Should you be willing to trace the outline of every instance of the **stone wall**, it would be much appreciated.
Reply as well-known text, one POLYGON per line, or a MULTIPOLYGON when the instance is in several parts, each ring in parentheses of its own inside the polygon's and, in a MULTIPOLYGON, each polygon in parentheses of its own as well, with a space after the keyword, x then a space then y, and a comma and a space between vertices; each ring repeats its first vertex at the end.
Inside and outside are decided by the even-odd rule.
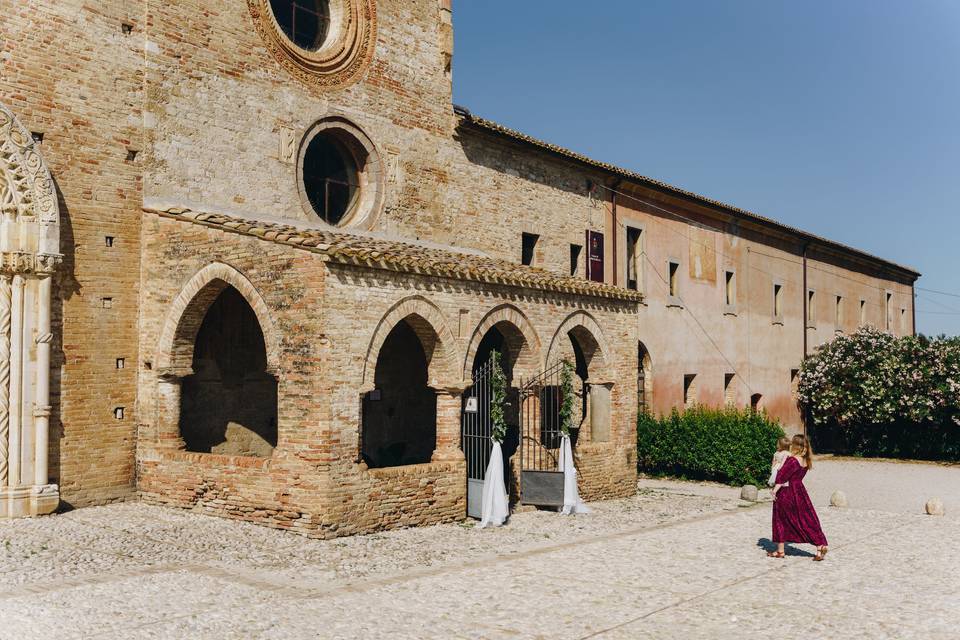
POLYGON ((324 263, 321 257, 307 251, 150 214, 144 220, 144 283, 141 307, 142 351, 149 364, 141 370, 140 404, 145 420, 139 442, 138 465, 141 494, 146 501, 194 508, 321 536, 344 535, 386 528, 460 519, 465 516, 465 463, 460 447, 461 391, 470 384, 467 365, 491 322, 511 322, 532 348, 526 366, 540 366, 558 353, 568 331, 590 331, 604 351, 596 357, 590 378, 611 383, 611 432, 608 442, 581 444, 582 493, 589 498, 629 495, 634 489, 636 389, 626 381, 633 367, 636 304, 324 263), (178 447, 170 380, 187 374, 176 363, 164 346, 185 300, 204 295, 204 279, 194 275, 208 273, 226 278, 252 301, 264 327, 268 353, 274 343, 279 350, 273 369, 278 379, 278 444, 271 458, 260 459, 185 452, 178 447), (370 470, 359 458, 362 397, 373 388, 378 354, 391 330, 403 319, 435 336, 429 350, 428 383, 437 393, 437 444, 431 462, 370 470))
POLYGON ((30 130, 43 137, 39 148, 50 169, 60 195, 62 274, 54 291, 49 480, 59 483, 63 501, 78 506, 122 499, 133 494, 137 351, 137 320, 142 157, 141 118, 143 71, 142 38, 124 32, 123 23, 142 28, 140 6, 119 0, 96 2, 4 2, 0 16, 0 98, 30 130))

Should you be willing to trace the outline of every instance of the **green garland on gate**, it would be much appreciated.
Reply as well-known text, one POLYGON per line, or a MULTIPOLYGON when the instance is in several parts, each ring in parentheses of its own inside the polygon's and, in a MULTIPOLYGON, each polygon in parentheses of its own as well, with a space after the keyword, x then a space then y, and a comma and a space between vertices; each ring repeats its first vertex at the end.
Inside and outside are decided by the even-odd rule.
POLYGON ((492 398, 490 412, 492 428, 491 436, 494 442, 502 443, 507 433, 504 407, 506 399, 506 377, 501 364, 501 354, 496 350, 492 352, 493 365, 491 385, 492 389, 492 398))
POLYGON ((564 360, 562 364, 561 379, 561 402, 559 414, 561 432, 565 436, 569 436, 572 427, 573 405, 573 368, 567 360, 564 360))

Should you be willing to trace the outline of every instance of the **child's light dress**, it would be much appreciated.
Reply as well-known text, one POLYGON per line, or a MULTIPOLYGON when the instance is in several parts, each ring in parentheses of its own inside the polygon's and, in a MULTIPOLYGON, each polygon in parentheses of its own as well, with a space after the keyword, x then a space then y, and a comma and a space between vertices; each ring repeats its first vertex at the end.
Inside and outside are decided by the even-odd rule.
POLYGON ((771 473, 767 484, 771 487, 775 485, 776 477, 779 470, 790 455, 789 450, 784 450, 782 451, 778 451, 774 454, 771 465, 771 473))

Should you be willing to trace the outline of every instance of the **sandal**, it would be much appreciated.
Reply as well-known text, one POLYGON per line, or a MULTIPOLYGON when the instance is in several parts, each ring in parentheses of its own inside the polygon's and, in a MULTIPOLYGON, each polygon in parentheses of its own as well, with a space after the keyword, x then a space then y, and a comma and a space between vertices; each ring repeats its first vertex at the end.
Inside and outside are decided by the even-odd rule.
POLYGON ((813 559, 813 561, 823 561, 825 557, 828 552, 829 548, 825 546, 823 547, 819 547, 816 554, 813 559))
POLYGON ((778 551, 768 551, 766 555, 771 558, 784 558, 785 556, 784 552, 778 551))

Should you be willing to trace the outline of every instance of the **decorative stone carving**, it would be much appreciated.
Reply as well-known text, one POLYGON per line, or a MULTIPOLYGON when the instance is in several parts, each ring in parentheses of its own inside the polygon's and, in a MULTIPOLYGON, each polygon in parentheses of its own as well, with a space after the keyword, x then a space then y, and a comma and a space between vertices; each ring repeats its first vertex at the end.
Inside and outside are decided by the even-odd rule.
POLYGON ((52 178, 29 132, 4 105, 0 104, 0 518, 53 512, 59 501, 58 487, 49 483, 47 463, 50 413, 49 394, 50 371, 52 278, 62 260, 59 250, 59 214, 57 196, 52 178))
POLYGON ((310 87, 321 90, 342 88, 358 80, 371 61, 375 50, 377 25, 375 0, 340 0, 330 3, 330 23, 327 39, 318 50, 312 51, 301 48, 289 40, 280 28, 270 6, 270 0, 246 0, 256 29, 275 58, 292 74, 310 87))

